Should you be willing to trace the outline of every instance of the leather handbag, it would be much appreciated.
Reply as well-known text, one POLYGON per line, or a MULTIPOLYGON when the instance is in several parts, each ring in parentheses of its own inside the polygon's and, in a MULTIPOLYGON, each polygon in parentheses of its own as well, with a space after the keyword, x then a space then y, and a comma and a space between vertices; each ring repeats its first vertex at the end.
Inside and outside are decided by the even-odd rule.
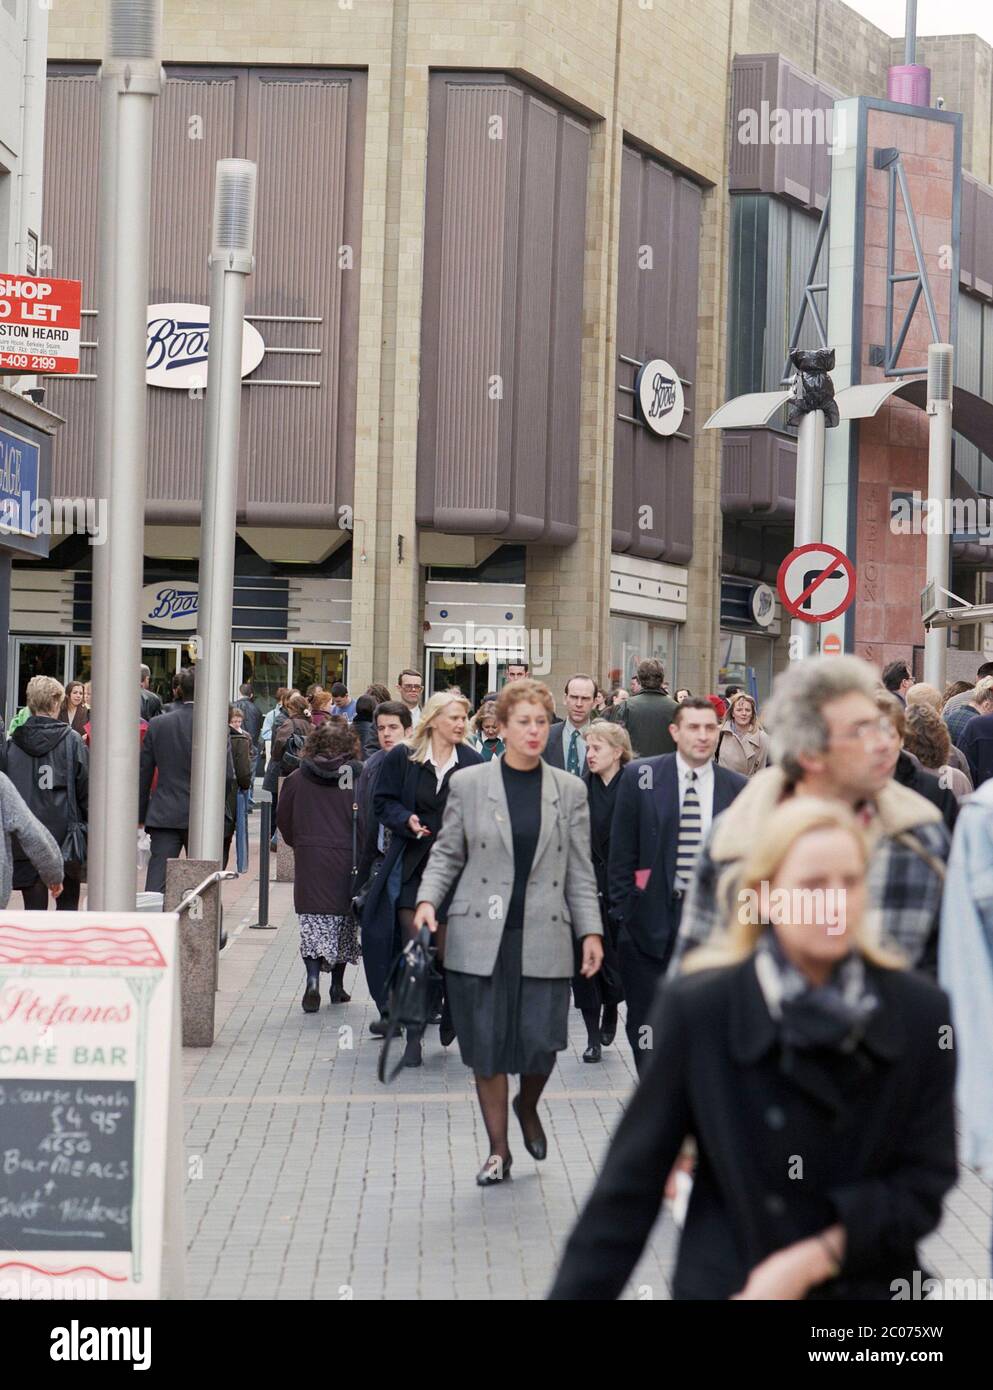
POLYGON ((388 1014, 389 1020, 378 1062, 378 1079, 384 1084, 390 1084, 403 1068, 403 1052, 392 1066, 388 1060, 392 1045, 404 1026, 422 1030, 431 1018, 434 990, 440 978, 434 964, 436 953, 431 931, 422 926, 417 936, 408 941, 392 965, 387 987, 389 998, 388 1014))
POLYGON ((71 729, 69 733, 70 747, 68 752, 67 795, 68 822, 66 834, 60 846, 63 858, 64 872, 74 879, 85 880, 88 843, 87 824, 81 819, 76 794, 76 773, 78 765, 78 752, 75 739, 71 729))

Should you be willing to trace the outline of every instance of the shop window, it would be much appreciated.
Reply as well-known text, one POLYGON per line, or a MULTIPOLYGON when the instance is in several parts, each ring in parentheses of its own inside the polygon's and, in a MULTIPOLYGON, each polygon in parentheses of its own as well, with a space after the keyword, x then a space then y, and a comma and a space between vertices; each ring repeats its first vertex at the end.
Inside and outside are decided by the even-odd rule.
POLYGON ((652 658, 660 659, 665 667, 666 683, 671 691, 676 688, 676 625, 656 623, 646 619, 622 615, 610 615, 610 660, 607 675, 608 684, 611 688, 628 687, 640 661, 652 658))

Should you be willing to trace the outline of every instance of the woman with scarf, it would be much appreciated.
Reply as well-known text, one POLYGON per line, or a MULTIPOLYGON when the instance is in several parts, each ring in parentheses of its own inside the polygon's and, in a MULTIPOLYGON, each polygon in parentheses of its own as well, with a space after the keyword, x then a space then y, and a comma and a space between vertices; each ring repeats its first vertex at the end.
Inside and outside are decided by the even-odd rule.
POLYGON ((696 1142, 697 1165, 673 1283, 676 1299, 803 1299, 886 1300, 921 1267, 915 1244, 939 1224, 944 1196, 957 1180, 953 1096, 955 1063, 947 996, 878 947, 864 922, 867 849, 853 813, 839 803, 799 796, 781 804, 762 828, 737 880, 726 885, 729 928, 721 947, 701 947, 687 958, 683 975, 661 991, 652 1020, 652 1051, 637 1091, 617 1130, 596 1187, 568 1243, 552 1299, 616 1299, 629 1279, 658 1214, 667 1177, 687 1137, 696 1142))
POLYGON ((301 1006, 306 1013, 316 1012, 320 1006, 320 974, 331 972, 329 1003, 348 1003, 351 997, 344 992, 344 967, 359 960, 358 928, 351 911, 356 844, 355 785, 361 772, 358 740, 351 726, 342 720, 330 719, 310 732, 303 748, 299 768, 287 777, 280 792, 277 815, 279 832, 295 853, 294 903, 300 924, 301 952, 306 969, 306 987, 301 1006))
POLYGON ((760 722, 755 701, 751 695, 741 692, 731 698, 727 715, 719 733, 715 761, 721 766, 749 778, 768 764, 770 741, 760 722))

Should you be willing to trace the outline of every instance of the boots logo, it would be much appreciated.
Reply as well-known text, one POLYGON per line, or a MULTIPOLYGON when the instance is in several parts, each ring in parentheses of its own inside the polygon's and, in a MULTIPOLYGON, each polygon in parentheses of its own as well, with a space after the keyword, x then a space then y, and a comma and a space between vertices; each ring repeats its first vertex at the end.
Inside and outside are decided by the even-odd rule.
MULTIPOLYGON (((155 304, 147 309, 146 383, 153 386, 182 389, 206 386, 209 342, 209 309, 205 305, 183 304, 155 304)), ((257 330, 246 321, 243 326, 241 375, 246 377, 260 364, 265 352, 265 343, 257 330)))
POLYGON ((654 434, 664 437, 673 435, 680 427, 684 412, 684 397, 682 384, 677 374, 670 364, 660 358, 645 363, 639 370, 635 383, 635 392, 643 421, 654 434))
POLYGON ((143 625, 182 631, 194 631, 197 625, 198 611, 198 585, 194 580, 180 584, 164 583, 145 585, 142 592, 141 614, 143 625))

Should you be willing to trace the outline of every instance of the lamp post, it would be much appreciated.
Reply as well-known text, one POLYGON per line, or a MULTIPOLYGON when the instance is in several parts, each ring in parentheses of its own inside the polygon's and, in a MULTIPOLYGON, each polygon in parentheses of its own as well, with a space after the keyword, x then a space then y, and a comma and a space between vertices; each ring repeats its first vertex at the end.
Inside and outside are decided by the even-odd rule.
POLYGON ((227 762, 230 649, 231 642, 245 288, 245 279, 253 268, 256 179, 256 164, 246 160, 228 159, 217 162, 210 259, 211 284, 200 556, 200 617, 201 659, 198 664, 194 709, 194 734, 190 806, 190 858, 220 862, 222 855, 227 762))
POLYGON ((88 859, 89 907, 106 911, 135 910, 135 839, 138 816, 139 741, 136 736, 141 638, 140 598, 143 574, 146 455, 146 389, 145 376, 153 100, 162 92, 161 47, 162 0, 107 0, 107 30, 101 78, 99 383, 97 493, 108 501, 107 543, 94 549, 92 675, 94 695, 88 859))

